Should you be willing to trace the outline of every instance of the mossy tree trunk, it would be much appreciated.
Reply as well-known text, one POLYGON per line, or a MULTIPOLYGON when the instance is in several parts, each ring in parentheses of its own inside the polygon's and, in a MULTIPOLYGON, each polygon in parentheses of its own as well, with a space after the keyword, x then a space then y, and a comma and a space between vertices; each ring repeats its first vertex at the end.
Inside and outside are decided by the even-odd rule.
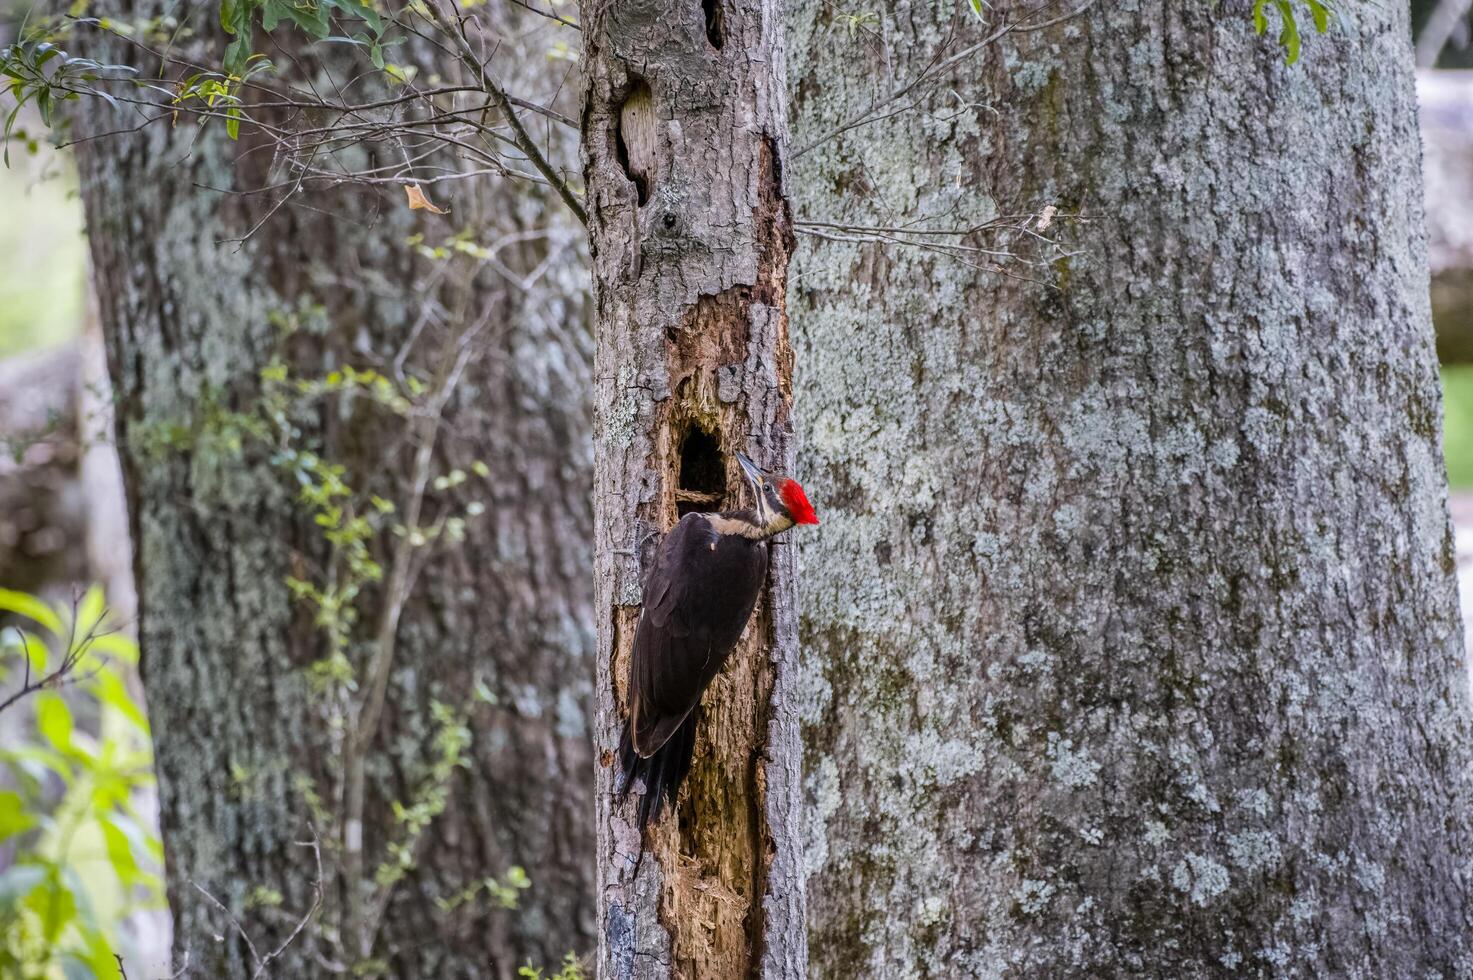
POLYGON ((600 752, 598 811, 599 971, 610 978, 804 976, 803 886, 798 859, 798 728, 791 695, 796 659, 791 552, 784 542, 773 543, 770 584, 745 637, 705 697, 693 768, 677 808, 640 840, 632 802, 620 809, 611 798, 630 650, 639 614, 643 574, 658 538, 689 508, 714 510, 748 503, 732 452, 740 449, 775 469, 792 465, 790 357, 785 309, 786 271, 793 238, 782 169, 787 143, 781 19, 773 0, 682 0, 678 3, 590 0, 582 11, 586 85, 583 130, 596 301, 595 412, 596 619, 599 631, 596 744, 600 752))
MULTIPOLYGON (((432 190, 451 218, 411 214, 399 185, 299 195, 259 226, 275 197, 234 193, 269 183, 270 150, 247 125, 234 145, 216 120, 201 133, 187 113, 178 122, 79 143, 83 191, 113 383, 136 557, 142 663, 155 742, 176 962, 192 976, 250 977, 257 966, 239 931, 263 954, 279 946, 312 904, 316 871, 307 840, 320 836, 327 875, 323 908, 270 969, 271 976, 313 976, 356 956, 331 942, 349 884, 335 881, 343 828, 326 825, 309 800, 316 793, 329 811, 343 779, 341 737, 330 724, 337 708, 310 681, 327 645, 308 607, 294 601, 286 579, 320 577, 328 549, 293 481, 258 439, 231 446, 225 415, 259 411, 261 368, 282 357, 294 378, 313 379, 345 366, 429 378, 447 340, 474 318, 487 322, 433 436, 435 474, 487 463, 491 476, 429 493, 424 523, 482 501, 460 545, 428 549, 400 624, 384 714, 366 759, 365 874, 372 874, 404 831, 391 806, 424 791, 445 725, 432 714, 435 701, 465 717, 470 740, 406 877, 382 912, 370 954, 395 976, 511 976, 529 959, 545 964, 591 946, 591 754, 586 720, 591 680, 589 363, 580 228, 550 199, 483 178, 432 190), (447 275, 406 241, 415 232, 435 246, 464 228, 479 244, 497 243, 504 274, 485 264, 447 275), (476 884, 523 865, 533 882, 509 911, 476 884), (520 283, 555 249, 567 254, 530 288, 520 283), (474 699, 477 680, 495 703, 474 699)), ((359 507, 369 493, 400 503, 412 492, 409 424, 359 398, 327 397, 302 419, 290 446, 345 465, 359 507)), ((197 8, 182 54, 216 64, 223 44, 212 8, 197 8)), ((349 653, 365 686, 368 649, 383 595, 370 585, 349 653)), ((138 122, 85 102, 73 135, 92 136, 138 122)), ((164 8, 142 0, 94 12, 138 24, 164 8)), ((107 44, 104 59, 136 63, 135 48, 107 44)), ((293 66, 322 66, 320 46, 297 52, 293 66)), ((386 531, 373 554, 384 561, 393 540, 386 531)), ((348 148, 366 167, 375 151, 348 148)))
POLYGON ((1416 118, 1405 4, 1356 4, 1291 67, 1270 35, 1255 37, 1248 3, 1094 3, 1085 13, 945 62, 1005 20, 1027 25, 1068 11, 991 3, 985 28, 961 4, 903 3, 851 36, 828 3, 793 10, 795 146, 817 139, 881 95, 942 64, 924 106, 823 142, 791 165, 799 213, 850 228, 964 228, 1019 212, 1055 249, 1019 227, 959 239, 1018 255, 952 257, 838 231, 798 255, 791 294, 804 473, 824 493, 825 533, 800 540, 812 948, 815 976, 1362 976, 1464 976, 1473 953, 1469 709, 1439 435, 1440 398, 1429 318, 1416 118))

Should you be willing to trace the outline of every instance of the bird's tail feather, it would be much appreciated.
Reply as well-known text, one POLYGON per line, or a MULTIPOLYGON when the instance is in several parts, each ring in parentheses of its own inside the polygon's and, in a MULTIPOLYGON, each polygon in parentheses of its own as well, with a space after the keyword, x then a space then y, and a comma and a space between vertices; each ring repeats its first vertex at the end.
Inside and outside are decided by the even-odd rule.
POLYGON ((622 736, 620 750, 621 779, 615 793, 621 805, 632 790, 636 780, 643 783, 644 789, 639 804, 638 818, 641 831, 653 820, 657 820, 665 799, 674 808, 679 789, 690 769, 693 754, 698 709, 692 711, 666 742, 648 758, 642 757, 634 750, 631 734, 627 722, 622 736))

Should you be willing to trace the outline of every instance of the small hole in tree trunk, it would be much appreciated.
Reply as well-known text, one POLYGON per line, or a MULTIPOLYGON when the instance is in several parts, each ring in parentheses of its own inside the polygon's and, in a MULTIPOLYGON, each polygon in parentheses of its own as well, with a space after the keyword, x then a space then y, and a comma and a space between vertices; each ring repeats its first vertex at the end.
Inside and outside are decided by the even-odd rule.
POLYGON ((636 77, 631 80, 630 88, 619 110, 615 129, 616 153, 619 164, 635 187, 638 205, 642 206, 648 201, 654 169, 655 143, 653 100, 651 89, 645 81, 636 77))
POLYGON ((703 0, 703 8, 705 16, 706 34, 708 41, 714 49, 721 49, 724 42, 724 17, 719 0, 703 0))
POLYGON ((718 510, 726 493, 726 474, 724 461, 717 438, 696 426, 686 434, 681 444, 676 503, 678 517, 693 512, 712 512, 718 510))

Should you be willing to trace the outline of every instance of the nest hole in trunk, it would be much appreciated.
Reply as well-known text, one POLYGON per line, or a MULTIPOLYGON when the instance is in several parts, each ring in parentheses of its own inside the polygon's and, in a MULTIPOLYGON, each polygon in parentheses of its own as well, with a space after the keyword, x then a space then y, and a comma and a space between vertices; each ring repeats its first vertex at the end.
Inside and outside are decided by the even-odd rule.
POLYGON ((720 0, 703 0, 702 6, 705 18, 706 34, 708 41, 713 49, 720 50, 724 42, 724 16, 720 0))
POLYGON ((718 439, 699 426, 693 426, 681 440, 676 497, 677 517, 683 517, 686 513, 717 510, 726 494, 726 467, 718 439))

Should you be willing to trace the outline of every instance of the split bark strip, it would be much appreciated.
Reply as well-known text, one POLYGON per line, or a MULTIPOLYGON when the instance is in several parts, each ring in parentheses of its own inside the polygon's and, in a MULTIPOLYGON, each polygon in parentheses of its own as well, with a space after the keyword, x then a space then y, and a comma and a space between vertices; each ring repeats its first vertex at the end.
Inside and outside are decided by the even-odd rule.
POLYGON ((791 468, 791 355, 785 306, 786 273, 793 242, 781 162, 788 151, 781 17, 775 0, 586 0, 582 9, 586 87, 582 130, 597 309, 596 398, 596 602, 600 625, 598 666, 599 975, 605 977, 803 977, 806 963, 803 884, 798 855, 799 736, 792 696, 796 651, 792 558, 785 544, 775 544, 769 591, 724 673, 707 694, 693 768, 678 807, 649 832, 643 861, 632 807, 612 804, 613 762, 626 696, 624 688, 645 565, 655 541, 690 507, 737 506, 743 490, 731 453, 740 448, 771 467, 791 468))

